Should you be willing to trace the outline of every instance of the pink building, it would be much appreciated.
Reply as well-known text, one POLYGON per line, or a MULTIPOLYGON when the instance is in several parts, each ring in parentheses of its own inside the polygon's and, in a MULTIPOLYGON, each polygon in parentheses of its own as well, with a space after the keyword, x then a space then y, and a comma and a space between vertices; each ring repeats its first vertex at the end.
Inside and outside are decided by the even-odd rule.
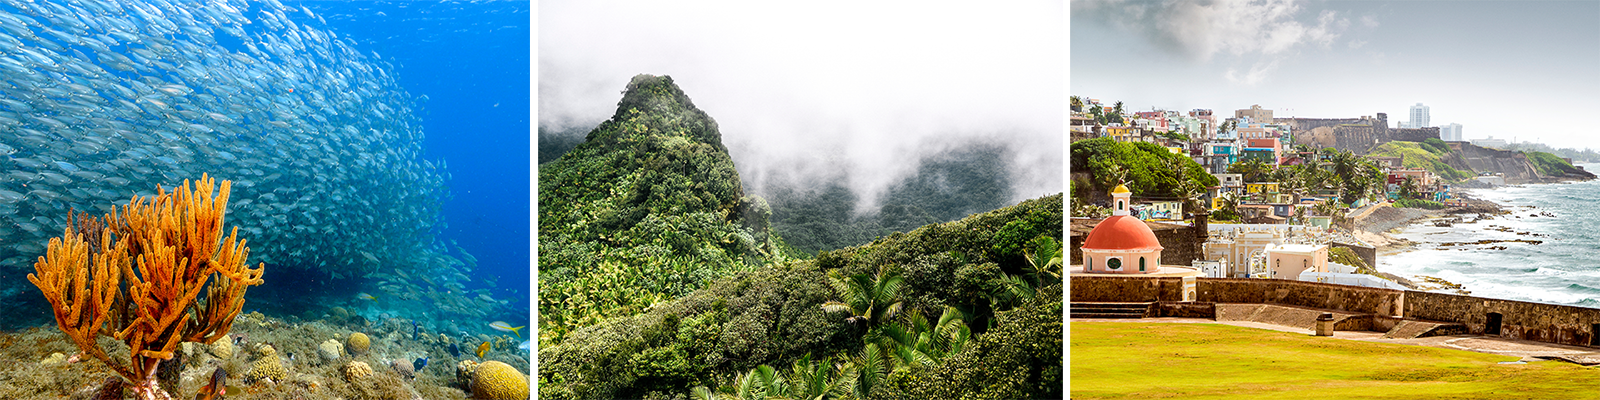
POLYGON ((1329 271, 1327 266, 1329 245, 1284 244, 1269 246, 1265 250, 1270 278, 1292 280, 1299 280, 1302 273, 1308 271, 1325 273, 1329 271))

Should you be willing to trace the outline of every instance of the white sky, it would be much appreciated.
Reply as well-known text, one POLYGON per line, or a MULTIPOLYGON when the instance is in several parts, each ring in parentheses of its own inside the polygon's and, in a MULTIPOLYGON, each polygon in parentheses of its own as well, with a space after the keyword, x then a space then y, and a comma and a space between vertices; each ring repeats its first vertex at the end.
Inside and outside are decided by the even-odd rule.
POLYGON ((1392 127, 1408 119, 1409 107, 1419 102, 1430 107, 1430 126, 1461 123, 1466 140, 1488 137, 1542 142, 1557 147, 1600 148, 1600 138, 1591 120, 1600 110, 1600 1, 1423 1, 1371 2, 1186 0, 1169 2, 1119 1, 1073 1, 1071 9, 1071 94, 1113 102, 1121 99, 1129 110, 1210 108, 1223 116, 1255 104, 1274 110, 1277 117, 1350 118, 1386 112, 1392 127))
POLYGON ((1018 200, 1062 191, 1066 51, 1065 10, 1061 1, 1023 1, 998 3, 858 2, 829 1, 776 4, 767 2, 543 1, 538 5, 539 124, 547 128, 598 123, 612 114, 628 79, 637 74, 670 75, 696 105, 717 120, 724 140, 747 183, 781 171, 850 172, 852 187, 865 192, 867 200, 914 169, 921 155, 944 150, 969 138, 995 138, 1013 144, 1018 200))

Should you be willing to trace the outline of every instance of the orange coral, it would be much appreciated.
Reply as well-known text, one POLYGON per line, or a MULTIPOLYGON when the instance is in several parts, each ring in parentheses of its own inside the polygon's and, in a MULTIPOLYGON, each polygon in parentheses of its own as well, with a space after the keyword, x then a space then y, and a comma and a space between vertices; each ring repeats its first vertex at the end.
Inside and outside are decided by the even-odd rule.
POLYGON ((188 341, 211 343, 226 336, 236 315, 241 311, 247 287, 263 283, 264 264, 252 269, 245 264, 248 252, 245 242, 237 239, 237 227, 223 240, 223 219, 231 182, 223 181, 216 197, 212 196, 215 181, 204 174, 191 191, 189 180, 170 193, 160 187, 155 198, 134 196, 119 216, 116 208, 102 220, 85 216, 69 224, 62 237, 50 239, 47 252, 35 265, 37 274, 28 274, 28 279, 40 289, 52 305, 59 327, 87 354, 100 359, 132 383, 131 388, 140 399, 171 399, 156 383, 155 370, 162 360, 171 359, 179 342, 188 341), (127 364, 115 363, 95 341, 102 334, 127 343, 131 354, 127 364), (85 241, 95 233, 100 234, 97 242, 85 241))

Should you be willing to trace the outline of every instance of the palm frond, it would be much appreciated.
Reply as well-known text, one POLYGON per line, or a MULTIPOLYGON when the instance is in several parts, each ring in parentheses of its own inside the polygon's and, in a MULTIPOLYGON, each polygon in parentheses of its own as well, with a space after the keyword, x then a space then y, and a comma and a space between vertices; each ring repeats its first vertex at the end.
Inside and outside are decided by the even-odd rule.
POLYGON ((695 400, 718 400, 716 394, 705 386, 696 386, 691 391, 691 398, 695 400))
POLYGON ((849 304, 844 303, 836 301, 828 301, 821 306, 822 310, 826 312, 835 312, 842 311, 853 312, 849 304))

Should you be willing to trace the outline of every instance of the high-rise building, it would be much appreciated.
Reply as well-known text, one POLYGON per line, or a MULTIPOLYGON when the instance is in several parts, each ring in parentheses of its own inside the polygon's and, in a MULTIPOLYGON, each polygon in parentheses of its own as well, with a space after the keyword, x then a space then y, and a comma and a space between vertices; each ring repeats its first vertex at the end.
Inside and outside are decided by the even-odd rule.
POLYGON ((1407 127, 1412 128, 1421 128, 1429 126, 1429 107, 1425 106, 1421 103, 1418 103, 1414 106, 1410 107, 1410 119, 1407 127))
POLYGON ((1462 125, 1458 123, 1451 123, 1451 124, 1440 126, 1440 138, 1444 141, 1462 141, 1462 125))

